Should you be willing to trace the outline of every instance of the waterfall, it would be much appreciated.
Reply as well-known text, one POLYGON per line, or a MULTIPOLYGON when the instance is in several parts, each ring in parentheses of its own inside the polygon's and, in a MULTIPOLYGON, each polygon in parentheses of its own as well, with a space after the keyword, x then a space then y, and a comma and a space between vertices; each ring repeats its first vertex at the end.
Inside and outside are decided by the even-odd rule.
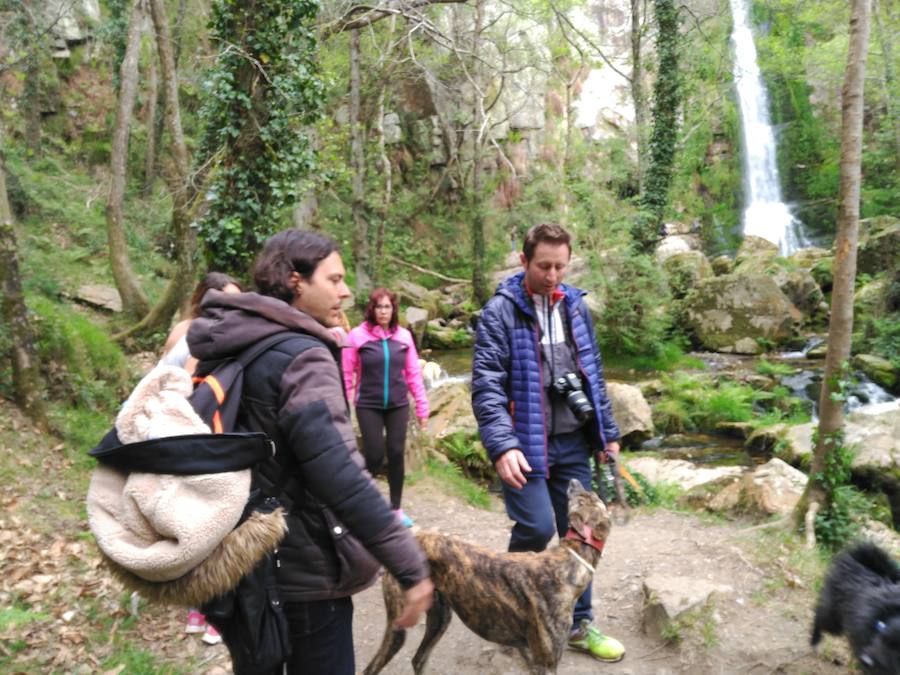
POLYGON ((732 37, 735 53, 734 74, 738 95, 742 126, 744 166, 745 208, 743 215, 743 234, 762 237, 778 245, 782 255, 788 255, 805 244, 800 233, 800 223, 782 200, 776 157, 776 144, 769 118, 767 93, 763 84, 757 60, 757 55, 747 13, 748 0, 730 0, 734 24, 732 37))

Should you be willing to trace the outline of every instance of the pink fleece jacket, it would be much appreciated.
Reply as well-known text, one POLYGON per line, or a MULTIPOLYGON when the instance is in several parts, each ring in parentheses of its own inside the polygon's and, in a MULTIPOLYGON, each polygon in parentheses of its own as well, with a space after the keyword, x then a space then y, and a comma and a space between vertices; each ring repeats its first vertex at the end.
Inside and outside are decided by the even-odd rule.
POLYGON ((394 393, 401 383, 398 378, 405 381, 406 389, 414 397, 416 416, 420 419, 427 419, 429 415, 429 405, 418 361, 418 355, 410 331, 399 326, 391 332, 379 326, 372 326, 366 321, 350 331, 342 350, 342 360, 345 389, 349 400, 355 405, 359 404, 361 394, 365 388, 367 401, 372 399, 371 392, 384 392, 385 408, 389 398, 397 405, 396 396, 389 394, 389 390, 394 393), (385 364, 405 352, 404 361, 386 369, 394 375, 385 376, 385 364), (375 348, 374 342, 382 343, 383 348, 375 348), (365 350, 366 356, 361 357, 361 350, 365 350), (367 371, 363 370, 364 361, 367 371))

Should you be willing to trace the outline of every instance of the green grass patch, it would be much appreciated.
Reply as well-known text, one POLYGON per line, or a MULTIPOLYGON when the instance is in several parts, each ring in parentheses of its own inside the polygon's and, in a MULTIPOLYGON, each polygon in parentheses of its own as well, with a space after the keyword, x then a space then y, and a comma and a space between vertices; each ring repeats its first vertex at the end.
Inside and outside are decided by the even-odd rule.
POLYGON ((433 459, 428 459, 423 470, 410 473, 407 477, 408 484, 414 484, 427 476, 442 485, 449 493, 461 498, 470 505, 487 510, 491 510, 492 502, 488 490, 466 478, 462 473, 459 467, 451 463, 446 463, 433 459))
POLYGON ((604 354, 604 359, 607 364, 617 369, 632 370, 639 372, 670 372, 680 369, 704 370, 706 366, 702 360, 695 357, 689 356, 685 353, 681 345, 675 342, 667 342, 659 345, 655 352, 648 354, 631 355, 627 354, 604 354))
POLYGON ((795 374, 798 370, 786 364, 771 362, 762 357, 757 363, 754 370, 761 375, 777 377, 783 377, 795 374))
POLYGON ((46 613, 40 612, 36 612, 24 606, 17 603, 10 607, 0 608, 0 631, 11 628, 38 622, 44 621, 50 618, 46 613))

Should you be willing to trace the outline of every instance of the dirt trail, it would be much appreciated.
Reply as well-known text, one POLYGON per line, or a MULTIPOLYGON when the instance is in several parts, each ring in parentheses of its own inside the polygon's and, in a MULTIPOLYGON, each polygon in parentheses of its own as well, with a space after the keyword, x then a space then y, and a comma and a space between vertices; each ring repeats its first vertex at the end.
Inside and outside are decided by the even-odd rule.
MULTIPOLYGON (((679 673, 847 673, 847 666, 830 663, 812 653, 807 644, 814 598, 811 589, 785 585, 785 571, 773 565, 771 570, 762 569, 755 561, 754 549, 760 533, 742 534, 734 527, 705 524, 696 516, 659 510, 651 513, 636 513, 628 525, 615 528, 597 570, 593 590, 596 620, 603 630, 623 641, 628 651, 624 660, 617 664, 602 664, 572 650, 565 653, 558 672, 562 675, 577 675, 601 672, 628 675, 679 673), (715 622, 704 634, 687 634, 679 647, 668 646, 646 636, 641 628, 642 580, 655 571, 704 579, 733 588, 733 592, 717 598, 713 615, 715 622)), ((416 526, 452 534, 497 550, 505 550, 510 526, 498 498, 492 512, 470 507, 426 481, 406 488, 405 507, 416 522, 416 526)), ((524 666, 514 651, 479 639, 455 618, 429 660, 429 673, 496 675, 524 672, 524 666)), ((355 638, 359 671, 367 664, 381 640, 384 622, 380 588, 376 586, 356 597, 355 638)), ((384 672, 391 674, 412 673, 410 662, 424 630, 421 625, 409 632, 406 644, 384 672)), ((839 640, 829 644, 828 653, 846 664, 846 652, 839 640)))

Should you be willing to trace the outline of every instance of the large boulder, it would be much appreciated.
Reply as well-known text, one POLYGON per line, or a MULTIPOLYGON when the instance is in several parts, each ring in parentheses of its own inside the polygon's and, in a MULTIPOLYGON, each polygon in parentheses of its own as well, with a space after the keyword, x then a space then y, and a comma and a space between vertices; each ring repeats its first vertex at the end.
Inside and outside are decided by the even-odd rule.
POLYGON ((724 254, 717 256, 710 261, 711 268, 716 276, 721 276, 731 274, 734 270, 734 260, 728 255, 724 254))
POLYGON ((809 270, 815 265, 817 261, 827 258, 831 255, 828 250, 816 247, 808 247, 799 249, 789 256, 788 260, 795 265, 800 268, 809 270))
POLYGON ((415 338, 417 345, 424 345, 425 332, 429 316, 428 310, 414 306, 408 306, 404 312, 404 319, 408 328, 415 338))
POLYGON ((437 315, 438 303, 440 296, 439 292, 431 291, 419 285, 407 280, 401 280, 396 285, 395 291, 399 297, 401 305, 412 305, 424 308, 432 315, 437 315))
POLYGON ((742 268, 746 271, 755 271, 759 272, 780 254, 778 245, 764 238, 752 235, 748 235, 743 240, 735 256, 735 264, 736 268, 742 268))
POLYGON ((86 284, 78 287, 77 292, 71 297, 74 301, 97 309, 101 309, 117 313, 122 311, 122 305, 120 296, 116 288, 98 284, 86 284))
POLYGON ((652 437, 654 430, 651 408, 638 387, 627 384, 612 382, 607 382, 607 393, 612 405, 613 417, 618 425, 623 443, 629 446, 635 446, 652 437))
POLYGON ((474 416, 471 404, 471 393, 467 385, 460 382, 439 386, 428 391, 430 412, 429 423, 429 430, 435 437, 440 438, 458 432, 466 432, 470 433, 477 430, 477 423, 474 416))
POLYGON ((869 318, 880 318, 887 312, 890 289, 890 280, 882 275, 866 283, 856 290, 854 296, 854 322, 860 323, 869 318))
POLYGON ((629 470, 638 472, 646 478, 651 484, 664 483, 675 485, 685 491, 722 482, 732 482, 741 476, 745 471, 742 467, 734 466, 713 467, 699 466, 686 460, 660 459, 653 457, 636 457, 626 459, 625 465, 629 470))
POLYGON ((654 639, 663 640, 670 638, 673 630, 681 624, 688 625, 695 623, 686 617, 709 607, 709 603, 713 594, 727 594, 732 592, 733 588, 727 585, 715 583, 703 578, 662 574, 657 573, 646 577, 643 586, 644 595, 642 625, 645 633, 654 639))
POLYGON ((859 408, 848 415, 844 429, 844 440, 847 445, 856 449, 853 465, 854 471, 868 473, 874 478, 883 478, 890 474, 900 479, 900 399, 896 399, 891 402, 866 406, 859 408))
POLYGON ((787 515, 792 511, 802 495, 808 480, 806 474, 792 467, 781 459, 773 458, 769 462, 746 474, 738 481, 727 487, 707 503, 711 511, 747 514, 766 517, 773 515, 787 515))
POLYGON ((900 265, 900 219, 892 216, 880 216, 873 218, 866 219, 860 222, 860 237, 857 258, 857 268, 859 272, 874 275, 886 270, 895 269, 900 265))
POLYGON ((771 276, 732 274, 699 281, 687 299, 686 318, 689 328, 705 348, 715 351, 731 353, 757 354, 763 351, 760 341, 775 344, 784 343, 793 336, 794 327, 801 322, 803 315, 784 294, 771 276))
POLYGON ((462 328, 457 328, 447 325, 441 320, 432 320, 427 322, 424 341, 426 346, 434 349, 443 350, 466 348, 471 347, 474 343, 474 338, 473 334, 462 328))
POLYGON ((823 315, 823 311, 827 313, 828 307, 825 303, 824 296, 818 284, 808 270, 800 269, 780 269, 773 275, 778 285, 787 298, 802 312, 809 317, 823 315))
POLYGON ((677 254, 700 249, 700 244, 699 239, 694 235, 672 235, 664 238, 660 241, 655 250, 655 255, 658 262, 663 263, 670 257, 677 254))
POLYGON ((663 265, 667 275, 670 287, 675 297, 683 297, 701 280, 713 277, 714 273, 711 264, 705 255, 701 251, 691 250, 673 254, 664 259, 663 265))

